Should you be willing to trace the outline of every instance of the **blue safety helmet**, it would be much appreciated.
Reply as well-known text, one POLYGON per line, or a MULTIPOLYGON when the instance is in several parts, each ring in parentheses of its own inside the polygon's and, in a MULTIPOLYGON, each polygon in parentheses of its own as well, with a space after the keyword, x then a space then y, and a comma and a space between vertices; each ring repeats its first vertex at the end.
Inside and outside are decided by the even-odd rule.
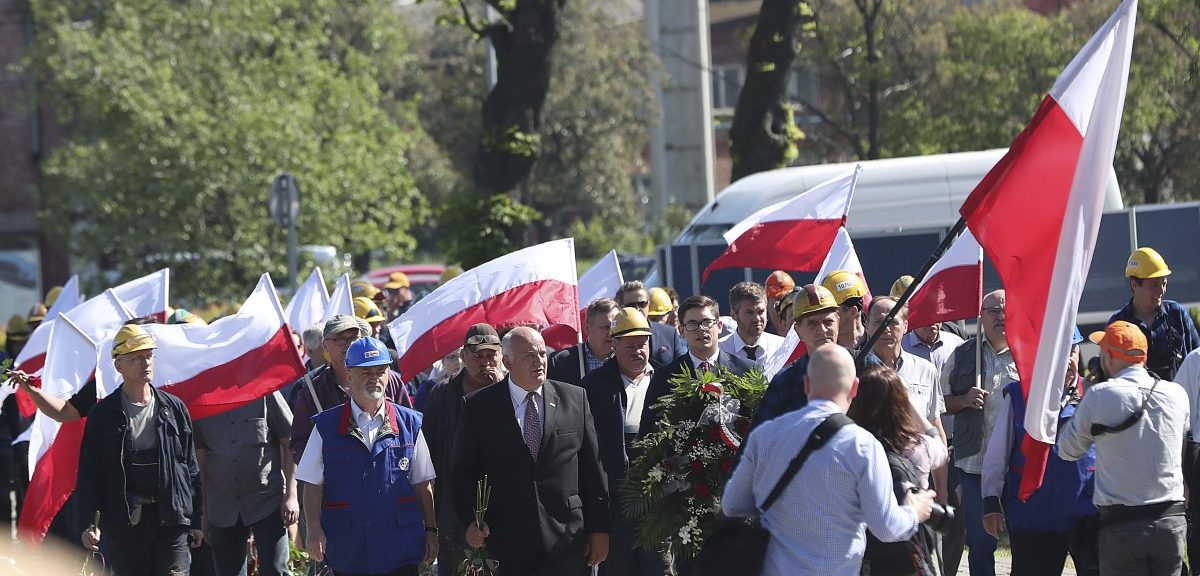
POLYGON ((1074 329, 1073 334, 1071 338, 1071 345, 1073 346, 1081 343, 1084 339, 1077 325, 1074 329))
POLYGON ((383 342, 373 337, 363 337, 353 342, 346 351, 346 368, 355 368, 370 367, 391 364, 392 359, 389 351, 383 342))

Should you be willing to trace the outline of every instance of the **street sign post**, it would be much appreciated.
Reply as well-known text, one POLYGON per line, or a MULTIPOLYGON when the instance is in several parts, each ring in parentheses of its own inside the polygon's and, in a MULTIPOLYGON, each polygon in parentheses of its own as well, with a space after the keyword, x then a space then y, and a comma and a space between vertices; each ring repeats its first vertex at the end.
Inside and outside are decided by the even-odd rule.
POLYGON ((301 211, 300 188, 294 177, 285 172, 276 177, 269 192, 268 207, 270 216, 280 227, 288 230, 287 256, 288 260, 288 275, 287 286, 294 291, 296 286, 297 274, 297 266, 296 225, 301 211))

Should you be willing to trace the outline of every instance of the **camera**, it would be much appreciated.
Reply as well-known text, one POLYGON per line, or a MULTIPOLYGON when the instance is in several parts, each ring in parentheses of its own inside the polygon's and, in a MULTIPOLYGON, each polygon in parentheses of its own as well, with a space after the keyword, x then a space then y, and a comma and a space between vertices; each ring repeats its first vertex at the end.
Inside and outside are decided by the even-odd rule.
MULTIPOLYGON (((942 532, 954 521, 956 512, 955 508, 948 505, 944 507, 936 502, 931 503, 931 513, 929 519, 924 522, 925 525, 938 532, 942 532)), ((917 493, 921 491, 919 487, 910 482, 902 482, 901 487, 905 492, 912 493, 917 493)))

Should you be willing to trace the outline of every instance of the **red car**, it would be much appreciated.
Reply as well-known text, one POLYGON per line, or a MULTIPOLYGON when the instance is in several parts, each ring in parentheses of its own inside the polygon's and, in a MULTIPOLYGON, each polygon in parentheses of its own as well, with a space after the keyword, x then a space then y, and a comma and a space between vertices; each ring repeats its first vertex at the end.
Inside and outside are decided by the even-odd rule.
POLYGON ((444 266, 439 264, 415 264, 411 265, 400 265, 378 268, 370 271, 358 279, 368 281, 381 290, 387 282, 390 274, 396 272, 402 272, 406 274, 410 282, 410 288, 413 293, 414 301, 419 300, 425 295, 431 292, 440 284, 440 280, 444 270, 444 266))

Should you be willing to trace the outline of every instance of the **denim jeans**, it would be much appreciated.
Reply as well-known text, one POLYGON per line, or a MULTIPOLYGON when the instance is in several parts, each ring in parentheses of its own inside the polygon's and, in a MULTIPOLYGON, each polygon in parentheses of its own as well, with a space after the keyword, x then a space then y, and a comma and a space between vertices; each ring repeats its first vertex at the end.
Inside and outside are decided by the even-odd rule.
POLYGON ((240 518, 234 526, 228 527, 209 526, 208 535, 216 568, 217 576, 246 576, 247 543, 250 532, 254 534, 255 545, 259 561, 258 574, 265 576, 290 576, 288 565, 289 550, 287 533, 279 510, 275 510, 265 518, 248 526, 243 525, 240 518))
POLYGON ((971 576, 995 576, 994 554, 998 544, 997 540, 985 531, 982 524, 982 508, 981 475, 965 473, 960 470, 959 478, 963 496, 961 513, 962 512, 966 530, 965 542, 968 549, 968 560, 971 576))
POLYGON ((1181 574, 1187 529, 1185 516, 1177 515, 1144 520, 1131 520, 1110 525, 1102 525, 1099 534, 1100 574, 1143 574, 1149 576, 1175 576, 1181 574))
POLYGON ((187 526, 160 526, 157 505, 144 506, 138 526, 108 531, 107 536, 112 554, 111 565, 113 572, 121 576, 188 576, 190 568, 190 560, 187 526))

